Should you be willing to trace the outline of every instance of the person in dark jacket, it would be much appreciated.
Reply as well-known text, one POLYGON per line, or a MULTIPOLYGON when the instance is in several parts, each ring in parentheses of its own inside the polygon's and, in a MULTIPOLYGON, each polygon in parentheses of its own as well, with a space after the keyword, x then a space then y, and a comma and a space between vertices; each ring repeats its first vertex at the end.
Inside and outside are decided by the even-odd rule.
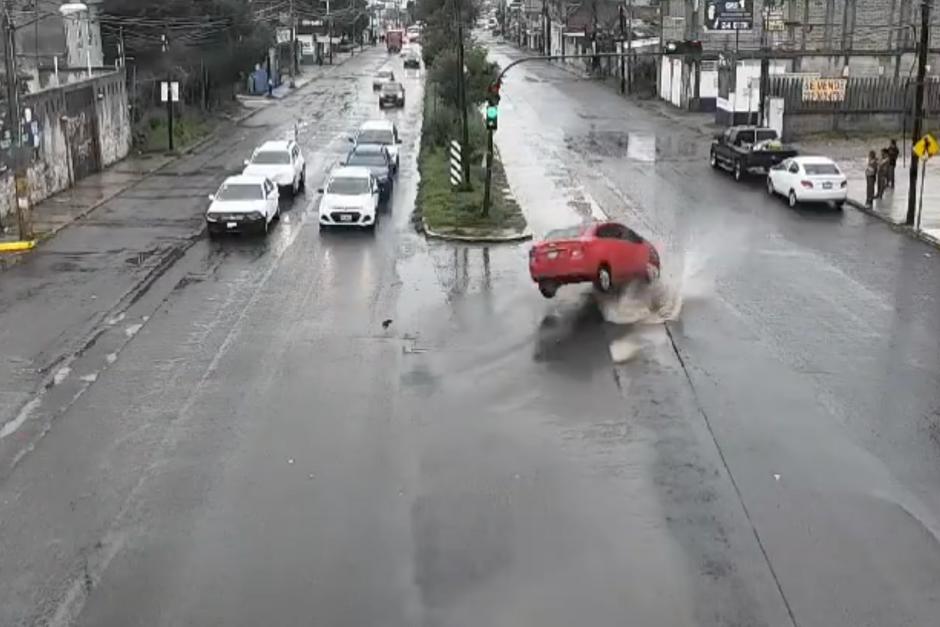
POLYGON ((895 139, 892 139, 888 148, 887 148, 890 165, 888 173, 887 184, 889 188, 894 189, 895 187, 895 174, 898 157, 900 152, 895 139))
POLYGON ((877 167, 877 183, 876 198, 881 199, 887 187, 887 183, 891 167, 889 154, 887 148, 881 149, 881 155, 877 167))
POLYGON ((866 179, 866 205, 870 208, 875 197, 875 186, 878 169, 878 162, 875 151, 870 151, 867 160, 865 173, 866 179))

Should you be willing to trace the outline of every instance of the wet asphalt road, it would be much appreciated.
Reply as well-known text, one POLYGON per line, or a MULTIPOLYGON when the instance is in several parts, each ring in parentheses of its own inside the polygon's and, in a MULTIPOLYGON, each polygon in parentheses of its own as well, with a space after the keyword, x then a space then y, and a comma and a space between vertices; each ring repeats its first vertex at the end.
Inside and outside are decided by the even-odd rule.
MULTIPOLYGON (((936 254, 860 214, 794 211, 707 168, 703 137, 556 68, 520 66, 506 80, 497 142, 511 182, 537 233, 593 213, 627 220, 660 244, 667 264, 664 283, 683 313, 670 324, 605 324, 587 289, 569 288, 545 302, 526 278, 526 246, 468 247, 426 242, 411 230, 422 76, 405 73, 408 108, 384 114, 397 121, 404 137, 402 170, 389 211, 374 234, 318 232, 315 189, 346 146, 344 136, 377 111, 370 77, 388 58, 370 50, 258 115, 219 142, 117 198, 3 276, 3 413, 0 461, 0 625, 365 625, 442 627, 480 625, 929 625, 940 612, 937 390, 936 254), (309 192, 291 202, 268 240, 234 239, 211 243, 198 235, 205 195, 263 139, 280 136, 300 118, 309 192), (632 361, 614 366, 609 354, 635 349, 632 361)), ((627 315, 636 309, 616 302, 607 315, 627 315)), ((499 45, 497 61, 517 54, 499 45)))

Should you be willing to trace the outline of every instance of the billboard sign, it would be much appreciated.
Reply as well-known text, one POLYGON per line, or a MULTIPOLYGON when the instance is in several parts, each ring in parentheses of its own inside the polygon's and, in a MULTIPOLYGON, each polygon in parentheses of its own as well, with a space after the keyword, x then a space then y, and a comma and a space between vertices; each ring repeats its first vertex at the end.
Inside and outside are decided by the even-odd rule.
POLYGON ((706 0, 704 27, 708 31, 750 31, 753 27, 753 0, 706 0))

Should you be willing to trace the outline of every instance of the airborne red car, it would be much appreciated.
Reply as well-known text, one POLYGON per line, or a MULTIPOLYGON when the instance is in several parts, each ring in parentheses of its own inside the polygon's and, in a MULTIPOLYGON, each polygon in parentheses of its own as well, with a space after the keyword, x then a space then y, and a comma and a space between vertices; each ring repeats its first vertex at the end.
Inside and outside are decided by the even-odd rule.
POLYGON ((593 282, 600 291, 609 292, 615 287, 638 279, 649 282, 659 275, 660 259, 654 246, 628 227, 616 222, 599 222, 576 227, 556 230, 548 233, 544 240, 535 244, 530 251, 529 260, 530 275, 546 298, 552 298, 561 285, 582 282, 593 282))

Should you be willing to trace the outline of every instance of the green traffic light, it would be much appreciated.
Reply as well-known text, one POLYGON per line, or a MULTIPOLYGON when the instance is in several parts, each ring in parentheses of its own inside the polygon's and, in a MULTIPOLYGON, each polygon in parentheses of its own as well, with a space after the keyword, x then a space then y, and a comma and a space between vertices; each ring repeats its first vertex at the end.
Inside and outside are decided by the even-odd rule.
POLYGON ((487 119, 492 120, 497 119, 498 115, 498 106, 488 106, 486 111, 486 115, 487 119))

